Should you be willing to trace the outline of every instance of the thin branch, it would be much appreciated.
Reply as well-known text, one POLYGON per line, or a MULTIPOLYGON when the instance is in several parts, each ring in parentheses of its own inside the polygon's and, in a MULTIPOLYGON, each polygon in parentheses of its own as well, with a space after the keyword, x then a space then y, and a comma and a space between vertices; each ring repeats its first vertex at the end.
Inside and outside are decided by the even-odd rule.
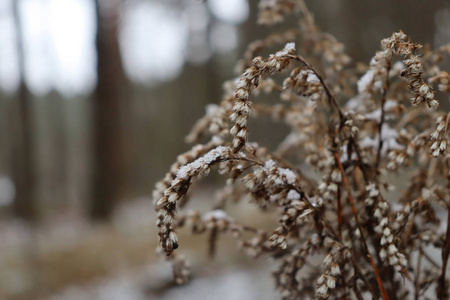
POLYGON ((411 233, 415 223, 416 212, 414 212, 409 224, 407 225, 405 233, 403 235, 403 242, 405 246, 407 243, 410 239, 411 233))
POLYGON ((216 245, 218 237, 218 230, 215 226, 211 231, 210 234, 209 239, 208 243, 209 242, 208 254, 210 258, 213 258, 215 256, 216 250, 216 245))
POLYGON ((369 178, 368 171, 365 166, 363 160, 360 148, 359 149, 359 145, 356 140, 352 137, 349 140, 349 141, 352 145, 355 151, 360 164, 359 164, 361 171, 363 175, 364 181, 367 183, 369 183, 370 179, 369 178))
POLYGON ((437 296, 439 300, 441 300, 448 299, 448 295, 449 297, 446 281, 446 274, 448 261, 450 253, 450 208, 448 207, 447 206, 448 211, 447 218, 447 228, 445 242, 442 249, 442 269, 441 274, 438 280, 437 296))
POLYGON ((367 254, 367 256, 370 261, 372 267, 374 271, 382 296, 384 300, 389 300, 388 294, 385 288, 378 270, 376 265, 370 253, 363 231, 363 229, 360 223, 358 213, 354 201, 351 191, 351 188, 345 173, 345 171, 337 153, 333 153, 342 175, 343 177, 344 184, 348 192, 349 202, 350 202, 357 226, 360 232, 361 236, 361 240, 367 254))
POLYGON ((351 260, 354 266, 355 270, 359 275, 359 276, 364 282, 368 288, 371 293, 373 297, 373 299, 378 299, 377 293, 376 292, 360 268, 357 261, 354 259, 354 255, 352 252, 351 259, 351 260))
POLYGON ((342 188, 338 187, 337 200, 337 207, 338 225, 339 236, 342 240, 342 213, 341 196, 341 189, 342 188))
POLYGON ((419 299, 420 291, 420 278, 421 264, 423 255, 420 251, 418 255, 417 266, 417 270, 414 279, 415 296, 415 300, 417 300, 419 299))
MULTIPOLYGON (((358 215, 353 199, 350 186, 346 177, 344 169, 337 153, 334 153, 337 162, 338 162, 341 172, 343 176, 345 185, 349 193, 349 197, 353 212, 359 229, 361 233, 363 244, 377 279, 378 284, 382 295, 384 300, 388 300, 389 298, 388 294, 381 279, 381 277, 375 263, 372 258, 369 251, 363 232, 362 227, 360 224, 358 215)), ((344 126, 345 121, 345 117, 342 111, 333 95, 321 76, 300 54, 296 56, 292 56, 292 58, 300 61, 301 62, 316 75, 324 89, 325 93, 326 93, 330 103, 334 106, 337 111, 339 115, 340 123, 340 127, 344 126)), ((352 143, 358 156, 358 158, 361 162, 361 169, 366 182, 368 181, 367 171, 364 169, 362 157, 360 153, 359 148, 355 140, 351 138, 352 143)), ((327 220, 322 217, 325 221, 327 220)))
POLYGON ((340 127, 342 127, 345 122, 345 117, 335 98, 332 94, 321 75, 313 68, 313 66, 300 55, 296 55, 288 56, 294 59, 299 61, 302 63, 317 76, 324 90, 327 95, 329 101, 336 109, 339 115, 340 123, 340 127))
POLYGON ((430 257, 426 251, 421 247, 420 246, 419 250, 422 255, 436 268, 440 269, 441 267, 438 263, 434 261, 434 259, 430 257))
POLYGON ((389 89, 390 84, 389 77, 389 72, 391 68, 391 62, 389 59, 388 64, 386 70, 386 77, 383 89, 383 92, 381 102, 381 115, 380 122, 378 128, 379 141, 375 165, 375 173, 378 170, 381 158, 381 150, 383 145, 382 134, 382 129, 385 119, 385 110, 384 106, 387 99, 387 93, 389 89))

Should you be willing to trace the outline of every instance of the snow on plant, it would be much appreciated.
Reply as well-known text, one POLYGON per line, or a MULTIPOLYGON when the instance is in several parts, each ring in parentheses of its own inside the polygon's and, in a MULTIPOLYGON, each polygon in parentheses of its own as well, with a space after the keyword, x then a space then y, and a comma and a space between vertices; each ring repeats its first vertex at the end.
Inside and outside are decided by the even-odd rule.
POLYGON ((426 49, 421 53, 421 45, 413 43, 401 30, 381 41, 381 48, 365 68, 353 69, 342 45, 334 37, 319 30, 303 1, 273 0, 260 2, 259 24, 282 23, 286 14, 299 14, 300 28, 272 35, 250 44, 238 66, 240 77, 225 84, 225 95, 220 105, 208 106, 207 114, 197 122, 187 140, 195 143, 207 136, 211 141, 198 145, 180 156, 162 181, 157 184, 154 194, 161 249, 173 263, 176 282, 185 283, 189 278, 189 264, 174 251, 179 247, 177 228, 191 226, 194 234, 209 233, 210 251, 212 255, 218 234, 229 233, 236 237, 243 252, 253 257, 270 256, 280 263, 273 275, 282 299, 361 299, 366 298, 401 299, 426 297, 448 299, 447 263, 450 252, 450 155, 447 149, 450 116, 441 111, 432 84, 436 83, 443 99, 450 90, 448 73, 441 71, 439 63, 450 50, 450 46, 444 46, 435 51, 426 49), (192 184, 214 168, 228 178, 226 186, 217 194, 218 201, 211 211, 203 215, 194 211, 182 213, 179 206, 192 184), (269 209, 279 214, 278 226, 269 232, 243 224, 227 214, 227 206, 244 200, 252 197, 252 203, 265 210, 269 209), (291 131, 273 152, 254 142, 248 141, 252 117, 268 116, 277 122, 284 122, 291 131), (263 93, 270 95, 273 104, 258 104, 257 97, 263 93), (267 59, 257 55, 265 48, 276 50, 267 59), (306 262, 312 255, 324 257, 322 263, 306 262), (427 251, 431 248, 437 248, 441 257, 434 257, 427 251), (404 187, 395 197, 389 190, 404 187), (318 177, 308 176, 311 170, 322 175, 318 177), (274 75, 279 74, 286 79, 279 82, 274 75), (408 167, 408 175, 399 171, 408 167), (253 236, 244 240, 244 232, 253 236))

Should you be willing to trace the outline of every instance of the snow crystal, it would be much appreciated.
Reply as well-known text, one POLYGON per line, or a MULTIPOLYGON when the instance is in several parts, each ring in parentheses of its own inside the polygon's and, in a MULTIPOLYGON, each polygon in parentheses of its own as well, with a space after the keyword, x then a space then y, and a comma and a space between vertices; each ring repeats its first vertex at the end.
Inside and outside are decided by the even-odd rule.
POLYGON ((381 134, 382 138, 384 142, 382 151, 383 150, 401 150, 405 147, 397 142, 398 132, 394 129, 390 127, 386 124, 383 124, 381 134))
POLYGON ((286 177, 286 181, 290 184, 294 184, 295 182, 296 176, 294 172, 288 169, 282 168, 278 168, 280 176, 284 176, 283 175, 286 177))
POLYGON ((182 167, 181 166, 177 172, 177 176, 175 177, 183 179, 187 179, 188 175, 188 172, 192 169, 188 168, 188 165, 185 166, 182 167))
POLYGON ((219 105, 215 104, 208 104, 206 107, 206 113, 208 116, 212 116, 216 113, 219 108, 219 105))
POLYGON ((388 140, 384 145, 383 143, 383 149, 396 150, 403 150, 405 148, 404 145, 399 144, 396 139, 390 139, 392 140, 388 140), (385 145, 386 143, 386 147, 384 147, 385 145))
POLYGON ((210 211, 208 212, 203 215, 202 219, 204 220, 217 219, 215 220, 223 219, 227 219, 229 218, 225 211, 220 209, 216 209, 212 211, 210 211))
POLYGON ((306 77, 306 81, 310 83, 320 83, 320 81, 316 74, 309 70, 303 70, 297 75, 297 79, 298 78, 306 77))
POLYGON ((385 123, 382 126, 381 135, 383 140, 396 139, 398 136, 398 132, 385 123))
POLYGON ((287 199, 290 200, 299 200, 300 198, 300 194, 296 191, 292 189, 288 192, 287 197, 287 199))
MULTIPOLYGON (((278 174, 281 178, 281 176, 285 176, 287 184, 294 184, 295 182, 296 176, 294 172, 288 169, 282 168, 280 168, 276 166, 276 164, 273 160, 269 160, 265 162, 264 168, 267 169, 274 167, 277 167, 278 174)), ((278 178, 275 182, 276 185, 284 185, 285 183, 282 179, 278 178)))
POLYGON ((309 200, 312 206, 315 207, 323 205, 323 200, 322 198, 318 198, 318 199, 314 196, 315 197, 311 197, 309 200))
POLYGON ((361 147, 364 148, 376 148, 378 145, 378 141, 368 136, 366 136, 359 141, 361 147))
POLYGON ((365 98, 365 96, 361 94, 359 94, 354 97, 348 100, 346 104, 347 109, 356 110, 361 107, 361 104, 362 102, 365 98))
POLYGON ((380 122, 381 118, 381 109, 377 109, 377 110, 371 112, 364 115, 364 117, 368 120, 373 120, 377 122, 380 122))
POLYGON ((374 77, 374 71, 371 69, 369 69, 359 80, 357 83, 358 91, 358 93, 362 94, 363 93, 367 91, 367 88, 369 84, 373 81, 374 77))
POLYGON ((373 182, 371 182, 367 184, 366 189, 369 193, 369 197, 377 197, 379 195, 379 191, 376 186, 373 182))
POLYGON ((196 171, 200 169, 204 166, 210 164, 222 155, 227 151, 227 147, 222 146, 218 146, 207 153, 207 154, 188 164, 179 168, 177 172, 177 178, 186 179, 192 174, 196 171))
POLYGON ((307 82, 314 83, 320 83, 320 81, 316 74, 312 73, 309 73, 307 78, 307 82))
POLYGON ((214 144, 221 144, 223 141, 223 139, 219 136, 213 136, 211 140, 214 144))
POLYGON ((399 104, 395 101, 391 99, 388 99, 385 103, 384 107, 385 111, 387 111, 392 110, 392 109, 397 107, 398 105, 399 104))
POLYGON ((374 81, 374 82, 373 86, 375 90, 382 91, 383 89, 383 83, 380 81, 374 81))
MULTIPOLYGON (((364 115, 364 117, 368 120, 373 120, 379 122, 381 121, 381 109, 377 109, 364 115)), ((384 110, 387 111, 391 110, 399 105, 398 104, 396 101, 392 100, 387 100, 384 105, 384 110)), ((388 120, 392 118, 393 117, 389 115, 385 115, 385 120, 388 120)))
POLYGON ((295 42, 289 42, 291 43, 287 43, 284 48, 284 49, 288 51, 291 50, 295 50, 295 48, 296 50, 295 45, 296 47, 295 42))
POLYGON ((348 160, 348 154, 347 147, 345 146, 341 146, 341 148, 340 149, 342 154, 340 160, 341 158, 341 162, 344 163, 348 160))
MULTIPOLYGON (((390 127, 386 124, 383 124, 381 132, 381 136, 383 141, 382 153, 386 153, 387 150, 400 150, 404 149, 404 146, 398 143, 397 140, 398 134, 396 130, 390 127)), ((372 148, 376 149, 379 143, 378 138, 374 139, 368 136, 366 136, 359 141, 362 148, 372 148)))
POLYGON ((239 154, 241 157, 245 158, 248 156, 243 152, 239 152, 239 154))
POLYGON ((267 162, 266 160, 265 166, 266 168, 270 168, 274 166, 275 166, 275 162, 272 160, 268 160, 267 162))
POLYGON ((285 183, 282 179, 278 178, 276 179, 274 184, 277 186, 285 185, 285 183))
POLYGON ((285 55, 289 54, 290 50, 295 50, 295 43, 291 42, 292 43, 287 43, 284 48, 283 50, 277 52, 275 55, 277 57, 285 56, 285 55))

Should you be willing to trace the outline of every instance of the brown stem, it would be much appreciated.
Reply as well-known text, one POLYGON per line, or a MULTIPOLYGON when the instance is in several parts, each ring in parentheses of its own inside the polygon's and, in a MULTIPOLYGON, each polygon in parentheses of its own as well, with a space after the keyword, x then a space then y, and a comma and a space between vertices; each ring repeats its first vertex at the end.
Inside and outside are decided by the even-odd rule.
POLYGON ((376 159, 375 166, 375 173, 378 170, 381 158, 381 150, 383 145, 382 134, 382 127, 385 120, 385 110, 384 108, 390 84, 389 77, 389 72, 391 67, 391 63, 389 59, 388 64, 386 70, 386 77, 383 89, 383 92, 381 102, 381 115, 380 122, 378 127, 379 141, 376 159))
MULTIPOLYGON (((355 287, 353 290, 354 293, 356 298, 358 299, 356 300, 364 300, 364 299, 361 293, 358 288, 357 289, 356 283, 354 283, 355 287)), ((374 299, 376 299, 375 297, 374 299)))
POLYGON ((341 198, 341 190, 339 186, 338 190, 337 199, 337 208, 338 222, 338 226, 339 236, 342 240, 342 215, 341 198))
MULTIPOLYGON (((384 300, 390 299, 384 286, 377 268, 376 265, 371 256, 360 224, 359 219, 353 199, 351 192, 350 186, 346 177, 344 169, 337 153, 334 153, 344 179, 344 182, 349 193, 349 197, 353 212, 359 229, 361 233, 363 244, 377 279, 378 284, 382 295, 384 300)), ((340 128, 344 125, 345 121, 345 117, 342 111, 333 95, 320 74, 300 55, 292 56, 292 58, 301 62, 317 76, 324 90, 327 95, 329 102, 334 106, 337 111, 339 115, 340 123, 340 128)), ((351 137, 351 142, 353 145, 358 156, 358 158, 361 162, 361 168, 365 181, 368 182, 369 178, 365 169, 363 165, 362 157, 360 153, 359 148, 355 140, 351 137)), ((326 220, 322 215, 321 217, 326 223, 324 224, 329 225, 326 220)), ((328 226, 332 230, 332 226, 328 226)))
POLYGON ((363 175, 364 181, 367 183, 369 183, 370 179, 369 178, 368 172, 365 165, 364 164, 359 146, 355 139, 353 138, 354 137, 350 138, 350 143, 352 144, 355 151, 357 155, 358 159, 360 163, 360 168, 363 175))
POLYGON ((441 268, 438 263, 434 261, 434 259, 429 256, 428 253, 426 253, 424 249, 421 247, 419 250, 422 255, 436 268, 441 268))
POLYGON ((414 212, 409 224, 407 226, 405 232, 403 236, 403 241, 402 241, 405 246, 407 246, 406 245, 410 239, 411 234, 415 223, 416 212, 414 212))
POLYGON ((450 253, 450 208, 448 207, 446 208, 448 209, 447 226, 446 237, 444 245, 442 249, 442 269, 441 274, 438 280, 437 296, 439 300, 449 299, 448 298, 449 296, 446 281, 446 275, 448 260, 450 253))
POLYGON ((242 228, 243 230, 248 231, 254 233, 258 233, 258 230, 249 226, 243 225, 242 228))
MULTIPOLYGON (((369 184, 369 175, 366 167, 363 162, 361 152, 358 143, 352 136, 349 141, 356 153, 359 161, 359 165, 365 182, 369 184)), ((376 258, 380 266, 383 263, 379 255, 380 245, 375 241, 373 236, 371 236, 371 240, 375 248, 376 253, 376 258)), ((383 277, 385 278, 389 277, 388 281, 394 283, 393 279, 394 271, 392 267, 388 267, 387 269, 383 269, 384 273, 383 277)), ((390 295, 396 299, 394 292, 395 288, 393 284, 391 284, 390 295)), ((371 224, 375 224, 373 215, 370 215, 369 219, 371 224)), ((375 174, 376 177, 376 170, 374 170, 375 174)), ((369 232, 371 229, 369 226, 369 232)))
POLYGON ((414 278, 415 296, 415 300, 417 300, 419 299, 420 291, 420 274, 422 258, 423 254, 420 252, 418 256, 417 265, 417 270, 416 274, 414 278))
POLYGON ((325 217, 321 211, 314 206, 312 204, 309 198, 305 193, 304 191, 297 187, 298 186, 287 184, 293 189, 300 194, 302 199, 306 201, 309 207, 314 210, 315 214, 317 214, 324 224, 325 226, 330 232, 334 239, 343 245, 342 241, 341 241, 330 223, 325 217))
MULTIPOLYGON (((285 181, 286 185, 293 189, 301 195, 301 198, 305 200, 308 204, 310 208, 312 208, 322 221, 327 229, 331 232, 332 238, 342 245, 344 245, 340 238, 336 233, 329 221, 325 217, 321 211, 314 206, 313 206, 305 192, 298 187, 294 185, 290 184, 285 181)), ((372 294, 373 298, 376 299, 377 297, 375 292, 373 288, 359 267, 358 262, 354 259, 355 255, 354 256, 353 252, 350 258, 354 267, 357 271, 369 290, 372 294)), ((371 266, 375 268, 377 276, 377 282, 380 277, 375 265, 374 265, 373 261, 370 256, 367 245, 364 241, 368 254, 368 256, 373 264, 371 266)), ((389 300, 387 293, 381 281, 381 285, 380 289, 382 290, 383 297, 384 300, 389 300), (385 294, 383 294, 383 290, 384 288, 385 294)), ((358 224, 361 232, 362 232, 362 228, 359 224, 359 219, 357 223, 358 224)), ((340 166, 343 168, 342 163, 340 166)), ((344 175, 345 179, 346 182, 345 173, 344 175)))
POLYGON ((347 297, 348 290, 347 292, 347 285, 345 277, 346 276, 345 271, 346 270, 342 270, 342 277, 341 275, 343 289, 344 291, 344 296, 342 296, 341 300, 345 300, 349 299, 347 297))
POLYGON ((312 65, 308 62, 300 55, 291 56, 290 57, 299 61, 302 63, 317 76, 324 90, 327 95, 329 101, 336 109, 339 115, 340 122, 340 126, 341 128, 345 121, 345 117, 343 113, 336 100, 332 94, 330 90, 324 81, 321 75, 314 69, 312 65))
POLYGON ((361 235, 361 240, 375 274, 382 296, 384 300, 388 300, 389 298, 388 294, 385 288, 380 275, 377 267, 369 251, 366 240, 364 236, 363 229, 360 223, 358 213, 354 201, 351 191, 351 188, 345 173, 345 171, 337 153, 333 153, 342 175, 343 177, 344 184, 348 192, 349 201, 351 205, 353 214, 354 214, 355 220, 356 223, 361 235))
POLYGON ((210 258, 213 258, 215 256, 216 250, 216 246, 218 235, 218 229, 215 227, 211 230, 209 238, 209 243, 208 254, 210 258))
POLYGON ((377 299, 380 297, 378 297, 376 292, 360 268, 357 261, 353 258, 355 257, 354 253, 351 253, 351 259, 355 269, 356 273, 358 273, 360 278, 362 279, 368 288, 371 293, 373 297, 373 299, 377 299))
POLYGON ((447 134, 448 128, 450 121, 450 110, 449 113, 447 115, 446 123, 444 133, 445 136, 447 134))

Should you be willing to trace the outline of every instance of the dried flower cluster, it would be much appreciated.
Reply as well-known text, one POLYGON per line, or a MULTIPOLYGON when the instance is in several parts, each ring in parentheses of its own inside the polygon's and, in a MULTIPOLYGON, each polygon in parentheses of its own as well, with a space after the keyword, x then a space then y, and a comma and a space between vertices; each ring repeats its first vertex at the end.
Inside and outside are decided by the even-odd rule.
POLYGON ((448 148, 450 114, 442 111, 446 105, 435 98, 449 99, 449 74, 441 69, 441 63, 450 52, 450 46, 443 46, 434 52, 411 42, 405 33, 400 31, 381 41, 381 50, 376 52, 368 66, 352 69, 342 44, 329 34, 320 31, 302 0, 265 0, 260 2, 259 22, 267 25, 284 21, 286 15, 299 14, 299 27, 256 41, 250 45, 237 69, 242 75, 224 85, 225 94, 221 104, 208 106, 206 115, 197 122, 186 140, 191 143, 209 139, 207 143, 198 145, 180 156, 162 181, 157 184, 154 194, 161 249, 173 263, 176 282, 182 284, 189 279, 189 264, 174 251, 179 245, 177 229, 189 226, 194 234, 208 234, 210 254, 215 254, 218 235, 229 234, 236 238, 241 251, 251 257, 270 256, 280 263, 273 273, 277 289, 283 299, 437 299, 449 299, 449 279, 447 268, 450 250, 450 155, 448 148), (189 199, 186 195, 192 184, 215 168, 227 178, 225 187, 216 194, 216 201, 209 212, 178 212, 189 199), (252 117, 268 116, 275 122, 283 122, 291 130, 274 151, 248 140, 252 117), (261 209, 278 213, 278 223, 271 231, 252 227, 228 215, 227 208, 248 200, 261 209), (260 51, 275 48, 268 58, 257 56, 260 51), (261 104, 257 101, 260 95, 271 100, 270 104, 261 104), (436 85, 439 93, 434 92, 432 84, 436 85))

